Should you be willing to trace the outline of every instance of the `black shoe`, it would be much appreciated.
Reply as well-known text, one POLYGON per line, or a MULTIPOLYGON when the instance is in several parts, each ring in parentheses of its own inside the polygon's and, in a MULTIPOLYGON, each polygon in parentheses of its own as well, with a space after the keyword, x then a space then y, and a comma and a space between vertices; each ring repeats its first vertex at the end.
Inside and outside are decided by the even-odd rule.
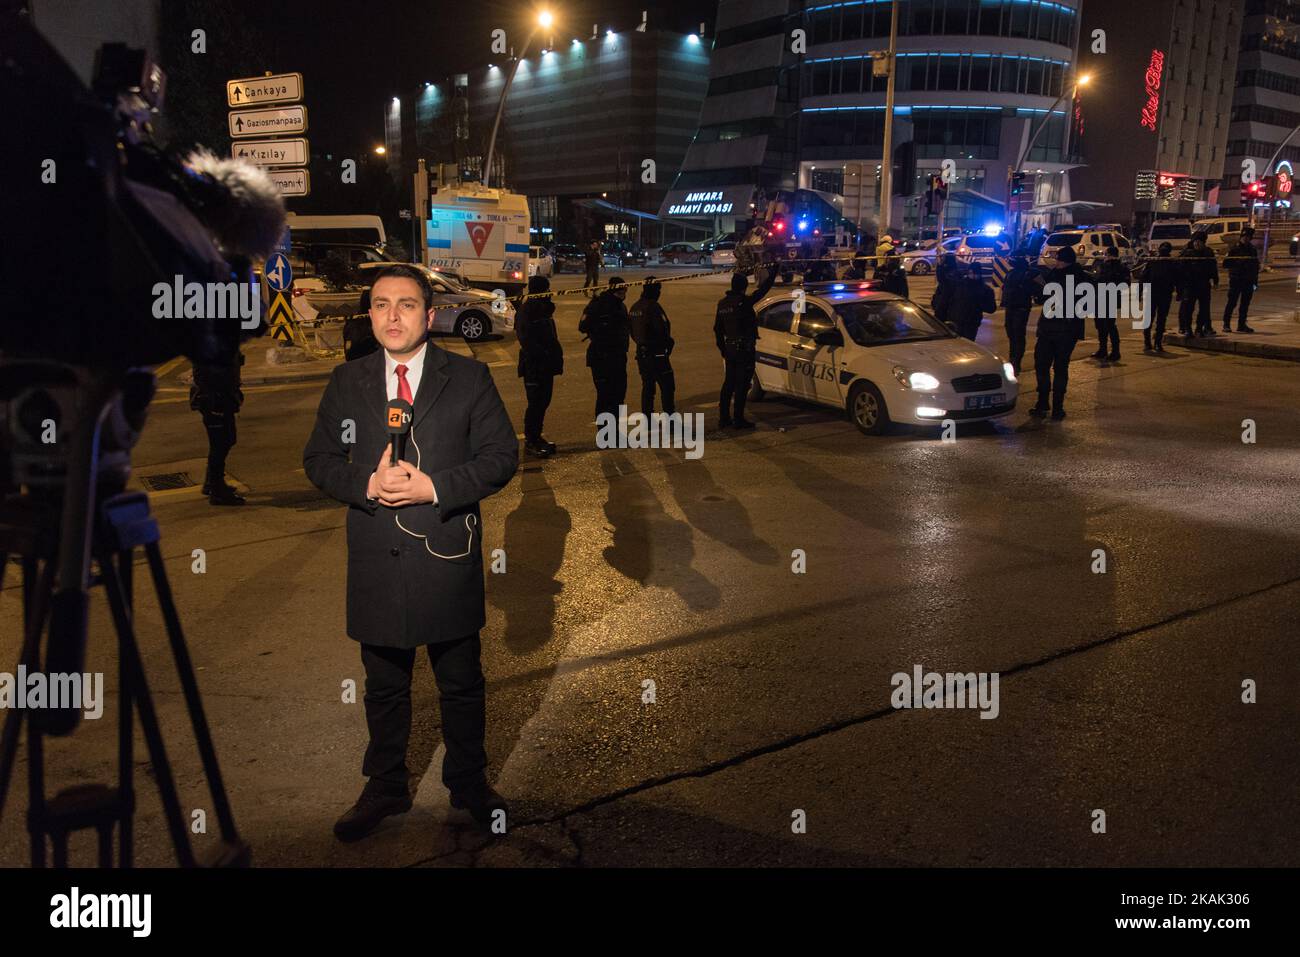
POLYGON ((732 427, 732 420, 728 418, 719 418, 718 429, 724 429, 732 427))
POLYGON ((1149 338, 1144 341, 1143 351, 1148 352, 1153 351, 1153 345, 1149 338))
POLYGON ((557 450, 556 444, 548 440, 543 436, 539 436, 538 439, 539 444, 547 450, 548 454, 554 454, 557 450))
POLYGON ((755 428, 755 423, 747 419, 739 418, 734 421, 733 427, 738 430, 746 430, 755 428))
POLYGON ((1090 357, 1096 359, 1101 360, 1105 360, 1107 355, 1105 350, 1099 350, 1093 353, 1090 357))
POLYGON ((529 439, 525 441, 525 451, 529 454, 536 457, 543 458, 547 457, 552 454, 553 448, 549 448, 538 440, 534 439, 529 439))
POLYGON ((1154 351, 1157 353, 1164 353, 1163 345, 1158 341, 1154 346, 1154 351))
POLYGON ((1064 419, 1066 415, 1064 408, 1058 408, 1053 409, 1050 417, 1052 420, 1057 421, 1064 419))
POLYGON ((1204 337, 1216 337, 1217 335, 1212 326, 1198 333, 1200 335, 1204 337))
POLYGON ((387 792, 368 783, 356 803, 334 825, 334 835, 341 841, 356 841, 373 831, 385 817, 408 812, 414 803, 408 791, 387 792))
POLYGON ((1111 353, 1108 358, 1110 362, 1115 362, 1119 361, 1121 357, 1119 351, 1114 351, 1116 352, 1111 353))
POLYGON ((241 506, 246 504, 245 499, 237 493, 234 488, 226 484, 222 484, 210 487, 209 496, 209 504, 220 506, 241 506))
POLYGON ((499 810, 505 813, 504 821, 508 820, 508 805, 504 798, 489 785, 484 784, 479 788, 469 792, 458 794, 453 792, 450 797, 450 803, 453 808, 466 810, 481 828, 490 829, 494 822, 494 812, 499 810))
POLYGON ((1238 326, 1237 331, 1239 333, 1253 333, 1256 331, 1253 328, 1243 324, 1238 326))
POLYGON ((1222 330, 1224 334, 1229 334, 1232 332, 1232 328, 1230 324, 1225 324, 1222 330))
POLYGON ((1049 411, 1049 407, 1044 403, 1040 403, 1029 409, 1029 414, 1036 417, 1043 417, 1047 415, 1049 411))

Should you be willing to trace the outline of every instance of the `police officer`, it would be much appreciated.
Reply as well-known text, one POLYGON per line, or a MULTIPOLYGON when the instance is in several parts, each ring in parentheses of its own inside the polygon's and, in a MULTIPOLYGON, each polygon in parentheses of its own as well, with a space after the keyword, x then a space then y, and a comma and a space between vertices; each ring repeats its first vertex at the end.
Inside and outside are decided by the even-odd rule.
POLYGON ((1197 231, 1178 257, 1181 271, 1179 326, 1181 334, 1191 337, 1195 335, 1206 336, 1215 336, 1210 312, 1211 284, 1215 286, 1219 284, 1217 261, 1206 245, 1206 233, 1197 231), (1194 331, 1192 325, 1194 309, 1196 313, 1194 331))
POLYGON ((1094 277, 1076 263, 1076 256, 1072 247, 1063 247, 1056 256, 1060 265, 1045 276, 1044 290, 1036 297, 1041 301, 1051 298, 1063 305, 1061 309, 1045 307, 1038 320, 1036 346, 1034 356, 1038 398, 1029 414, 1042 417, 1049 412, 1048 397, 1051 396, 1051 419, 1058 420, 1065 418, 1064 399, 1068 384, 1070 359, 1076 344, 1084 335, 1084 319, 1080 316, 1071 317, 1067 314, 1074 311, 1074 304, 1065 300, 1068 276, 1073 276, 1076 289, 1091 283, 1094 277), (1055 297, 1050 297, 1054 287, 1059 291, 1055 297), (1060 315, 1048 315, 1049 311, 1060 315))
POLYGON ((223 363, 194 363, 193 380, 190 391, 190 408, 201 413, 209 444, 206 474, 202 492, 209 497, 210 504, 220 506, 242 506, 246 501, 224 479, 226 458, 236 443, 236 417, 243 402, 240 369, 245 359, 234 342, 230 354, 223 363))
POLYGON ((998 306, 992 289, 984 282, 981 265, 977 260, 969 264, 968 269, 964 276, 954 282, 947 310, 949 320, 956 324, 959 335, 975 342, 984 313, 994 313, 998 306))
POLYGON ((950 312, 956 289, 964 276, 964 267, 953 253, 948 253, 937 259, 935 268, 936 286, 931 300, 932 310, 939 320, 946 323, 956 322, 950 312))
POLYGON ((674 344, 669 318, 659 302, 662 286, 652 275, 646 279, 639 299, 630 310, 631 337, 636 343, 636 358, 642 382, 642 411, 648 417, 653 413, 656 385, 660 392, 663 411, 671 415, 675 410, 674 394, 675 382, 670 356, 674 344))
POLYGON ((625 404, 627 385, 627 354, 630 343, 629 316, 624 303, 627 293, 627 286, 619 276, 609 278, 607 288, 599 293, 585 309, 577 330, 589 339, 586 364, 590 367, 596 392, 595 414, 597 418, 603 413, 607 412, 618 418, 620 406, 625 404))
POLYGON ((1027 326, 1034 299, 1042 287, 1036 270, 1031 269, 1027 260, 1025 250, 1020 250, 1010 258, 1011 268, 1004 280, 1002 288, 1001 305, 1005 311, 1005 327, 1009 342, 1009 359, 1018 377, 1020 372, 1026 346, 1027 326))
POLYGON ((720 393, 720 410, 719 427, 752 428, 754 424, 744 418, 744 408, 754 369, 757 322, 754 307, 771 289, 777 274, 776 269, 768 269, 764 278, 752 294, 747 294, 748 279, 738 272, 732 276, 730 289, 720 301, 717 307, 714 330, 716 344, 725 362, 724 380, 720 393))
POLYGON ((1225 263, 1229 276, 1229 284, 1227 304, 1223 316, 1223 333, 1231 333, 1231 315, 1240 300, 1237 332, 1252 333, 1256 331, 1247 324, 1248 309, 1257 283, 1260 267, 1259 255, 1253 244, 1254 228, 1247 226, 1241 232, 1239 241, 1229 250, 1225 263))
MULTIPOLYGON (((1109 314, 1113 300, 1099 293, 1096 298, 1096 315, 1094 320, 1099 342, 1099 349, 1092 357, 1104 361, 1118 361, 1120 357, 1120 344, 1118 330, 1118 317, 1109 314), (1110 350, 1107 352, 1108 341, 1110 350)), ((1128 268, 1120 261, 1118 248, 1112 246, 1107 248, 1102 262, 1098 268, 1096 278, 1099 283, 1107 283, 1128 285, 1131 278, 1128 268)))
POLYGON ((1149 285, 1150 304, 1153 314, 1151 324, 1143 330, 1144 342, 1144 351, 1163 353, 1163 340, 1174 293, 1178 283, 1179 265, 1172 257, 1172 243, 1162 242, 1158 248, 1156 257, 1148 259, 1141 267, 1141 280, 1149 285))
POLYGON ((599 271, 601 264, 601 256, 599 244, 596 240, 592 240, 589 245, 584 257, 586 274, 584 285, 588 297, 596 294, 595 289, 599 282, 599 271))
POLYGON ((532 456, 545 457, 555 453, 557 447, 543 436, 544 417, 552 399, 554 377, 563 373, 563 350, 558 338, 554 319, 555 305, 549 293, 550 283, 546 276, 532 276, 528 283, 529 297, 519 311, 516 321, 516 333, 520 346, 518 375, 524 379, 527 406, 524 416, 525 451, 532 456))
POLYGON ((891 250, 885 257, 879 277, 881 291, 889 292, 904 298, 909 298, 909 288, 906 274, 902 267, 900 258, 895 251, 891 250))

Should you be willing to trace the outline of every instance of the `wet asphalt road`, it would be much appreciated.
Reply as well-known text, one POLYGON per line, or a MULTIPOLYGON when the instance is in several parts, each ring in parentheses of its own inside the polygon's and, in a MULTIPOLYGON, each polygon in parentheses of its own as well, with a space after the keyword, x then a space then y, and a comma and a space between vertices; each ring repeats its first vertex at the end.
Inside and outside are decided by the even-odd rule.
MULTIPOLYGON (((488 625, 483 635, 493 780, 513 801, 510 836, 490 844, 445 807, 435 693, 426 660, 417 664, 411 769, 419 777, 415 809, 358 845, 337 845, 329 826, 357 795, 365 730, 361 706, 341 702, 341 682, 362 677, 356 646, 343 634, 344 512, 307 484, 299 461, 321 389, 320 383, 250 389, 228 472, 251 490, 245 509, 215 510, 192 489, 156 495, 165 551, 238 821, 261 864, 957 864, 1294 865, 1300 861, 1296 610, 1300 607, 1298 365, 1182 351, 1144 357, 1127 331, 1124 361, 1104 367, 1076 359, 1066 422, 1039 422, 1020 409, 997 425, 964 427, 953 444, 925 431, 866 438, 836 412, 783 400, 752 405, 759 429, 744 435, 714 432, 718 362, 710 331, 720 277, 670 284, 662 300, 672 317, 680 409, 706 412, 709 430, 701 460, 664 450, 598 452, 591 447, 592 390, 575 332, 581 299, 565 299, 557 315, 568 357, 546 430, 562 450, 544 464, 526 459, 511 486, 484 504, 485 551, 505 549, 507 573, 488 576, 488 625), (922 670, 1000 673, 998 718, 967 710, 893 710, 891 676, 922 670), (207 573, 192 572, 193 549, 205 550, 207 573), (1257 442, 1242 443, 1243 418, 1254 420, 1257 442), (1245 680, 1256 682, 1258 703, 1241 702, 1245 680), (795 549, 806 555, 806 574, 791 572, 795 549), (796 812, 806 813, 807 833, 791 832, 796 812), (1106 833, 1093 833, 1096 810, 1105 811, 1106 833)), ((210 809, 152 599, 141 596, 142 642, 187 809, 210 809)), ((198 470, 205 440, 172 371, 134 459, 140 473, 198 470)), ((49 748, 50 777, 61 785, 109 777, 115 732, 110 715, 49 748)), ((512 340, 477 344, 518 426, 524 404, 512 340)), ((25 862, 23 763, 0 827, 0 864, 25 862)), ((140 788, 139 863, 170 862, 155 796, 140 788)), ((11 575, 0 605, 0 660, 16 660, 18 595, 11 575)), ((1288 282, 1259 294, 1259 321, 1292 322, 1295 294, 1288 282)), ((115 658, 98 605, 93 661, 114 687, 115 658)), ((980 337, 1000 349, 1000 314, 980 337)))

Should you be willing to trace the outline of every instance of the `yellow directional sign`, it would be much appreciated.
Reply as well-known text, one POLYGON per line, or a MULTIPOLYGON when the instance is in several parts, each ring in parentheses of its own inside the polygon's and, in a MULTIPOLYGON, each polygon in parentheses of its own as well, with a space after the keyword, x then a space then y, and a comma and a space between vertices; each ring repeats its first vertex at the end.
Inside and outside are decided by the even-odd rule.
POLYGON ((293 311, 286 298, 284 292, 277 292, 272 296, 268 317, 269 331, 271 338, 282 338, 290 343, 294 342, 294 335, 295 323, 293 311))

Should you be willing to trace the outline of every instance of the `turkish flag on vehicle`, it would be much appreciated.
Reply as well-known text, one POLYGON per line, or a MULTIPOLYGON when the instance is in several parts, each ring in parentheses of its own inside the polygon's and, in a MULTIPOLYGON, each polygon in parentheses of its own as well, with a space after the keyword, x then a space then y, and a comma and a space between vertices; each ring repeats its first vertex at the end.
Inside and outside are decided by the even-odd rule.
POLYGON ((475 221, 465 223, 469 235, 477 256, 481 257, 485 245, 495 224, 488 222, 475 221))

